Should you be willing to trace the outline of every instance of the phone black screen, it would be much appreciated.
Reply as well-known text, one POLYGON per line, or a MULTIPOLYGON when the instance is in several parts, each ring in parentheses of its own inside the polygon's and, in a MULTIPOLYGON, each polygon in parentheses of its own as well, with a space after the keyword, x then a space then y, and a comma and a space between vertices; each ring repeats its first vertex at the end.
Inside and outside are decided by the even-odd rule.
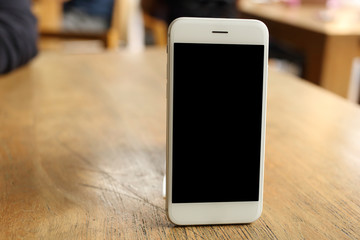
POLYGON ((173 125, 173 162, 172 199, 173 203, 226 202, 259 201, 259 186, 262 112, 264 45, 203 44, 185 43, 174 43, 173 125))

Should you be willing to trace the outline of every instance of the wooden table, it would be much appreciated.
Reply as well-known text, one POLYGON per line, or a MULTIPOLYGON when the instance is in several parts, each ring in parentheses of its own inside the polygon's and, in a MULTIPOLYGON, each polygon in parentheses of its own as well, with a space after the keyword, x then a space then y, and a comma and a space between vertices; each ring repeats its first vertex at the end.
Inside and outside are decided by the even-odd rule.
POLYGON ((241 0, 238 5, 240 10, 245 18, 254 18, 262 20, 267 24, 271 37, 280 42, 287 45, 304 54, 305 60, 304 78, 321 86, 343 97, 347 97, 351 75, 352 62, 355 57, 360 56, 360 8, 343 7, 336 10, 332 21, 324 21, 320 19, 319 12, 325 8, 318 5, 305 4, 298 7, 289 7, 279 3, 267 4, 256 4, 249 0, 241 0))
POLYGON ((166 56, 165 49, 153 49, 140 53, 118 52, 87 55, 77 55, 43 52, 29 65, 0 78, 0 239, 218 239, 360 239, 360 108, 310 83, 270 70, 269 79, 264 200, 264 210, 260 219, 252 224, 191 227, 175 227, 166 218, 164 200, 161 195, 165 156, 165 66, 166 56))

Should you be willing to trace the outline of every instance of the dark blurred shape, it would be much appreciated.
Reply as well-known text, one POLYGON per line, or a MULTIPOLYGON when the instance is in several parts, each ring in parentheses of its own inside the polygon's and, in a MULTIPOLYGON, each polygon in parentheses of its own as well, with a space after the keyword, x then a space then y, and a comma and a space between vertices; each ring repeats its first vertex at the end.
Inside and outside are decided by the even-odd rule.
POLYGON ((112 15, 113 10, 114 0, 72 0, 65 3, 64 6, 64 11, 63 30, 73 32, 88 32, 86 33, 95 32, 105 32, 110 26, 112 15))
POLYGON ((14 69, 25 64, 37 54, 37 40, 38 36, 37 29, 37 23, 35 18, 31 12, 30 4, 30 0, 0 0, 0 74, 9 72, 14 69))
POLYGON ((272 59, 276 59, 281 61, 287 65, 296 68, 296 71, 288 71, 285 69, 281 69, 290 72, 302 78, 306 77, 305 76, 304 74, 305 64, 305 58, 304 54, 300 51, 298 51, 294 48, 278 41, 277 41, 271 37, 270 36, 269 47, 269 58, 272 59))
POLYGON ((146 13, 164 20, 169 24, 175 19, 179 17, 204 17, 231 18, 235 18, 239 16, 236 6, 237 0, 142 0, 142 7, 146 13))
POLYGON ((236 0, 168 0, 169 8, 168 23, 179 17, 204 17, 231 18, 235 18, 238 16, 236 8, 236 0))

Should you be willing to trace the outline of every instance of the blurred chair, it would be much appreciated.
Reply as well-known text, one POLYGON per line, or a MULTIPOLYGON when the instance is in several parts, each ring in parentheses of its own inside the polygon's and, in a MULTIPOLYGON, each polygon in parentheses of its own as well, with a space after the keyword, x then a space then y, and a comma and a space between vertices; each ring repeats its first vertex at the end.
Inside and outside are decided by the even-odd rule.
POLYGON ((49 32, 56 32, 60 31, 62 22, 62 4, 60 1, 52 0, 32 0, 32 8, 33 12, 37 18, 38 20, 38 26, 40 33, 49 32))
POLYGON ((167 0, 140 0, 140 4, 143 14, 145 28, 149 29, 152 33, 153 41, 158 45, 166 45, 167 41, 167 33, 168 23, 166 22, 168 11, 167 0))
POLYGON ((66 32, 62 30, 63 10, 62 2, 54 0, 33 0, 33 9, 34 13, 37 17, 39 22, 39 29, 41 36, 54 37, 68 39, 97 39, 103 42, 105 47, 110 49, 118 47, 119 41, 125 39, 126 29, 128 17, 129 10, 126 8, 129 6, 128 1, 130 0, 114 0, 114 4, 112 17, 111 24, 108 30, 102 33, 88 33, 66 32))
POLYGON ((145 27, 151 31, 154 39, 155 45, 161 46, 165 46, 167 43, 167 25, 165 21, 158 19, 144 12, 143 11, 143 15, 144 23, 145 27))
MULTIPOLYGON (((114 0, 113 12, 109 29, 102 33, 88 33, 66 32, 62 30, 63 10, 63 4, 61 1, 53 0, 32 0, 33 4, 33 11, 39 22, 39 29, 41 36, 48 37, 53 37, 65 39, 94 39, 101 40, 106 48, 111 49, 118 48, 120 41, 127 42, 127 36, 129 32, 129 23, 131 16, 139 7, 136 0, 114 0)), ((166 45, 166 25, 164 30, 162 23, 151 17, 144 15, 144 25, 153 32, 155 40, 155 44, 160 45, 166 45), (165 39, 159 35, 165 31, 165 39)), ((145 26, 140 26, 138 27, 142 28, 145 26)))

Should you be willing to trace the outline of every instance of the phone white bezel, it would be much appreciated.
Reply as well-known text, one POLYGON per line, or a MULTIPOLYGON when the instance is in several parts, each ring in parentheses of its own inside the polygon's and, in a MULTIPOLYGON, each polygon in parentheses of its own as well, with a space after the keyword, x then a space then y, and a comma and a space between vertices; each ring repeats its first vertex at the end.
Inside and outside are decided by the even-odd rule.
POLYGON ((168 38, 168 60, 167 95, 167 134, 166 175, 166 207, 168 217, 172 223, 179 225, 198 225, 221 224, 249 223, 254 221, 260 217, 262 211, 263 201, 264 156, 265 150, 266 101, 267 84, 268 52, 268 32, 267 28, 262 22, 255 20, 236 19, 202 18, 190 18, 187 17, 175 19, 169 27, 168 38), (261 147, 260 162, 260 176, 259 201, 249 202, 227 202, 205 203, 172 203, 172 147, 173 85, 173 69, 174 43, 200 43, 239 44, 264 45, 263 94, 261 147))

